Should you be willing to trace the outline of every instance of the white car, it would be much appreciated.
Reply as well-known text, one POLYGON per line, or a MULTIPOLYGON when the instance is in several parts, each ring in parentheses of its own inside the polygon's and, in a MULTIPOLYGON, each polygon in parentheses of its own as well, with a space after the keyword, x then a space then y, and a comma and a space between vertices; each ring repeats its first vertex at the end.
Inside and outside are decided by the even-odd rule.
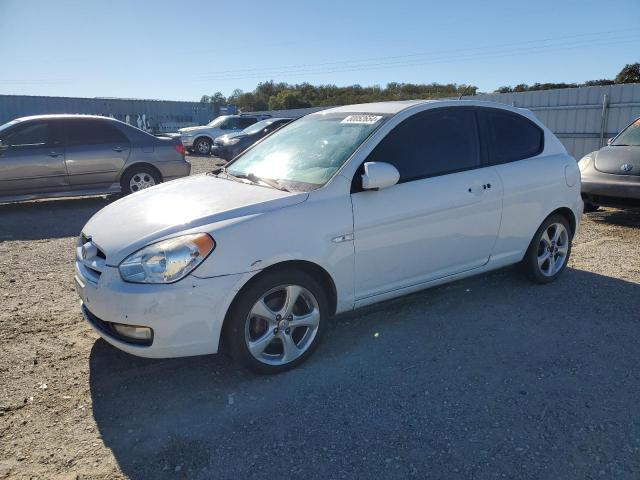
POLYGON ((100 210, 84 227, 77 247, 76 282, 86 320, 109 343, 132 354, 148 357, 174 357, 214 353, 223 345, 239 363, 258 372, 275 373, 299 364, 317 347, 330 316, 454 280, 517 263, 531 279, 542 284, 555 280, 565 268, 583 210, 578 165, 555 136, 527 110, 478 101, 407 101, 344 106, 315 113, 293 122, 251 147, 220 171, 173 181, 130 195, 100 210))
POLYGON ((262 119, 262 116, 246 115, 224 115, 216 118, 207 125, 182 128, 177 132, 180 134, 183 145, 191 152, 197 153, 203 155, 209 154, 215 139, 219 136, 231 133, 238 132, 262 119))

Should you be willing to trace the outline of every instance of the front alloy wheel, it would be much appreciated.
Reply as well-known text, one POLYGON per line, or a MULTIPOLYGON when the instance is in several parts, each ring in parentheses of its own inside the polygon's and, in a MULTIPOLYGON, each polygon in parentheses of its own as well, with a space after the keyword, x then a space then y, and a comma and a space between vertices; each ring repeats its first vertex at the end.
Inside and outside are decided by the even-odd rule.
POLYGON ((277 373, 292 368, 305 360, 317 346, 322 336, 328 315, 328 302, 326 293, 317 280, 306 272, 289 269, 266 272, 250 282, 240 293, 234 302, 226 319, 224 341, 226 346, 234 359, 248 368, 259 373, 277 373))
POLYGON ((308 349, 317 334, 320 322, 320 313, 317 300, 307 289, 298 285, 283 285, 270 290, 256 302, 247 317, 245 324, 245 341, 248 349, 255 359, 269 365, 284 365, 297 359, 308 349))

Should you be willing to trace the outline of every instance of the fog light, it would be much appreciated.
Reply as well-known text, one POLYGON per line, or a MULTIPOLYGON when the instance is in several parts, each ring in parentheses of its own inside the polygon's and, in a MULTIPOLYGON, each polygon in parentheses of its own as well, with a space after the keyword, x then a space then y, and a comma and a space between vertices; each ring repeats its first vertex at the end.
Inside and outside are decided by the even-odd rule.
POLYGON ((121 336, 130 341, 143 344, 151 344, 153 336, 153 332, 151 328, 147 327, 120 324, 116 323, 111 323, 113 329, 121 336))

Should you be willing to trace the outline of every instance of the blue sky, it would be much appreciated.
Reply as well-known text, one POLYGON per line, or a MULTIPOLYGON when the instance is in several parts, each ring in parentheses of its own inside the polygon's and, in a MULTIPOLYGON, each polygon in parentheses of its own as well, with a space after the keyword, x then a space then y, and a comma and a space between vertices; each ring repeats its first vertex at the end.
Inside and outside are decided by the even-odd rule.
POLYGON ((368 85, 395 82, 476 84, 482 91, 492 91, 502 85, 541 82, 578 82, 590 79, 613 78, 625 63, 640 62, 640 0, 579 1, 539 0, 534 2, 458 0, 454 2, 314 0, 282 1, 225 1, 184 0, 180 1, 0 0, 0 94, 145 98, 197 100, 203 95, 221 91, 227 96, 235 88, 251 91, 259 81, 272 79, 276 81, 368 85))

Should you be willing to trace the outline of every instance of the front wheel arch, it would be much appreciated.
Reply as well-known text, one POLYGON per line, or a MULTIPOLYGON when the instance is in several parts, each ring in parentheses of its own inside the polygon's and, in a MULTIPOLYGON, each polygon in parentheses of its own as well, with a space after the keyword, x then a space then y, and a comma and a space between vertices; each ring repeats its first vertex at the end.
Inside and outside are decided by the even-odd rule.
POLYGON ((290 260, 273 264, 265 268, 255 275, 250 278, 237 292, 228 307, 224 319, 220 337, 222 342, 225 337, 225 327, 229 324, 228 319, 230 314, 237 300, 242 292, 265 275, 276 270, 292 269, 301 270, 317 279, 322 286, 329 300, 329 314, 334 315, 337 308, 337 291, 334 280, 328 272, 322 267, 314 262, 302 260, 290 260))

